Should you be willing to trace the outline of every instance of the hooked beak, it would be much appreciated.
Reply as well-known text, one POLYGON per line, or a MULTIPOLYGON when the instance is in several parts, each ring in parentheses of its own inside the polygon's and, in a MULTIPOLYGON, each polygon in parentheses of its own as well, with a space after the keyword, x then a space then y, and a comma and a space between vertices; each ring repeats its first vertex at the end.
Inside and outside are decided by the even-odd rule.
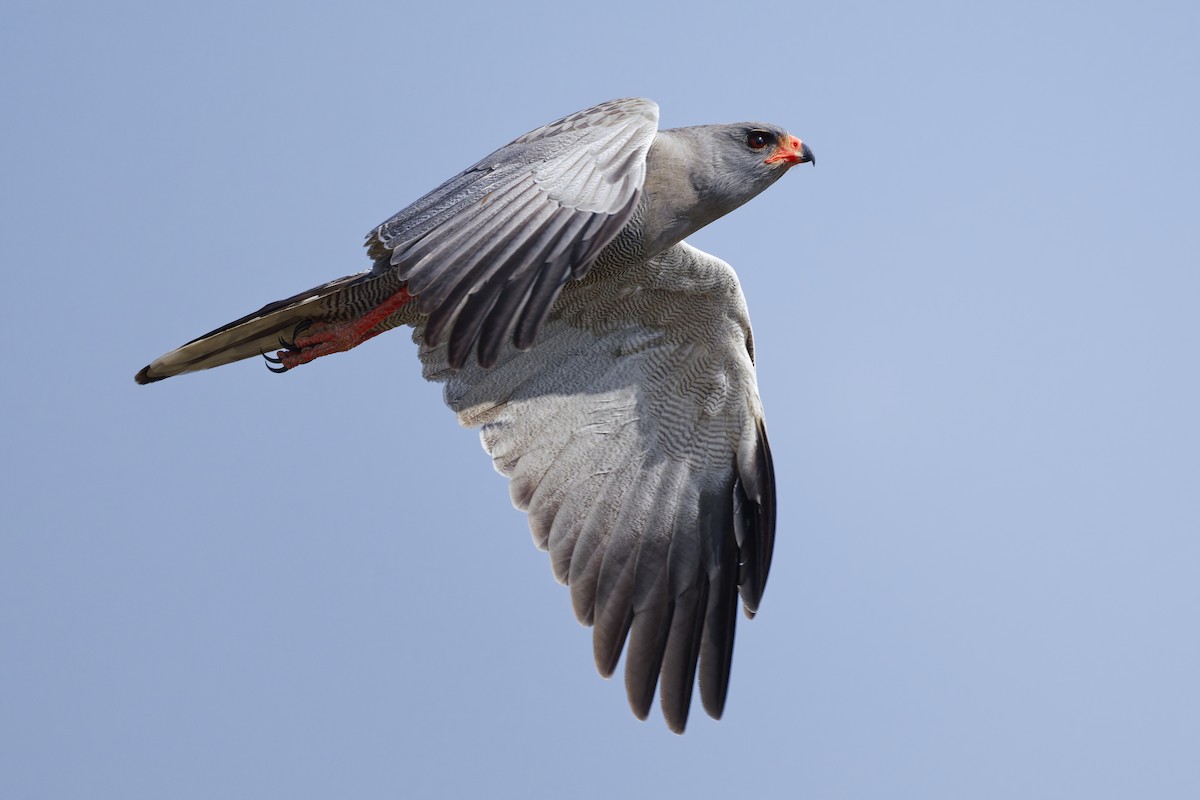
POLYGON ((810 148, 795 136, 790 136, 776 148, 775 152, 763 162, 769 165, 784 162, 789 166, 802 163, 812 163, 815 167, 815 157, 810 148))

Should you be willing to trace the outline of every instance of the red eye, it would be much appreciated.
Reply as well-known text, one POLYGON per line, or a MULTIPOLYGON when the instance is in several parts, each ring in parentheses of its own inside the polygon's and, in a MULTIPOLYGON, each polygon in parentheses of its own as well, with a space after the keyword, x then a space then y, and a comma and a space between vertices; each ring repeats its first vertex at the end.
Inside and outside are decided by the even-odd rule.
POLYGON ((755 130, 749 132, 747 136, 747 144, 751 149, 760 150, 768 145, 773 137, 766 131, 755 130))

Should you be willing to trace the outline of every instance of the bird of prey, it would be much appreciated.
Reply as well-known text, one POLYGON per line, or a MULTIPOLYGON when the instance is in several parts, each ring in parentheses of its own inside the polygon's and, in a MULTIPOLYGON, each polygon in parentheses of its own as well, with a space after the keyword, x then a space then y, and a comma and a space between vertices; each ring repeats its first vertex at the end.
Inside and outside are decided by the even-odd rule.
POLYGON ((393 327, 411 326, 427 380, 444 383, 444 398, 464 426, 477 427, 497 470, 510 479, 512 502, 527 514, 535 545, 548 552, 555 578, 569 587, 575 615, 594 630, 594 655, 600 673, 611 676, 624 648, 626 692, 634 714, 646 719, 659 684, 662 713, 671 731, 684 732, 698 667, 701 702, 709 716, 720 718, 727 696, 739 598, 749 618, 759 607, 771 560, 776 520, 775 479, 757 386, 749 315, 736 274, 728 264, 683 242, 683 238, 755 197, 795 165, 814 161, 810 147, 778 126, 757 122, 657 130, 658 106, 647 99, 608 101, 528 132, 445 182, 371 231, 365 240, 372 267, 278 301, 162 355, 135 375, 140 384, 262 355, 277 373, 356 346, 393 327))

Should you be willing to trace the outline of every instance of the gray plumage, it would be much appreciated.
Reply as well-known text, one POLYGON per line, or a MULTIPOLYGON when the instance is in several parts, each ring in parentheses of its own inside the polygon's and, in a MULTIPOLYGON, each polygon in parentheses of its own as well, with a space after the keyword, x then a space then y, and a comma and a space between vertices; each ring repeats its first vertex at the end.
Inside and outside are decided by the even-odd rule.
POLYGON ((464 426, 477 427, 498 471, 509 477, 514 506, 527 512, 535 545, 548 551, 555 578, 569 586, 576 617, 594 628, 595 659, 602 675, 611 676, 625 647, 627 692, 633 711, 644 719, 658 683, 664 716, 673 731, 683 732, 698 668, 702 706, 719 719, 728 690, 738 595, 749 617, 758 609, 769 569, 775 529, 775 480, 757 388, 749 315, 735 274, 727 264, 682 242, 682 238, 757 195, 796 163, 813 161, 808 147, 776 126, 750 123, 657 131, 657 106, 645 99, 606 102, 528 133, 451 179, 373 230, 366 241, 373 268, 281 300, 164 355, 136 375, 140 384, 257 355, 294 339, 276 361, 284 370, 400 325, 412 326, 427 379, 445 383, 445 399, 464 426), (310 344, 309 331, 324 331, 337 344, 310 344))

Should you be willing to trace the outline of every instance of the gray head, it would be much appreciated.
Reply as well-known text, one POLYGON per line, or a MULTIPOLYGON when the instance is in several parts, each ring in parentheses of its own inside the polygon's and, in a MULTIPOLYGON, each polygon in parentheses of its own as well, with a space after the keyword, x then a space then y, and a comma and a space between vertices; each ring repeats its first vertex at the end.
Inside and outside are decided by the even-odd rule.
POLYGON ((796 164, 816 162, 809 146, 779 126, 754 122, 672 128, 660 131, 648 154, 645 188, 648 202, 647 237, 647 256, 670 246, 707 224, 747 202, 771 185, 796 164))

